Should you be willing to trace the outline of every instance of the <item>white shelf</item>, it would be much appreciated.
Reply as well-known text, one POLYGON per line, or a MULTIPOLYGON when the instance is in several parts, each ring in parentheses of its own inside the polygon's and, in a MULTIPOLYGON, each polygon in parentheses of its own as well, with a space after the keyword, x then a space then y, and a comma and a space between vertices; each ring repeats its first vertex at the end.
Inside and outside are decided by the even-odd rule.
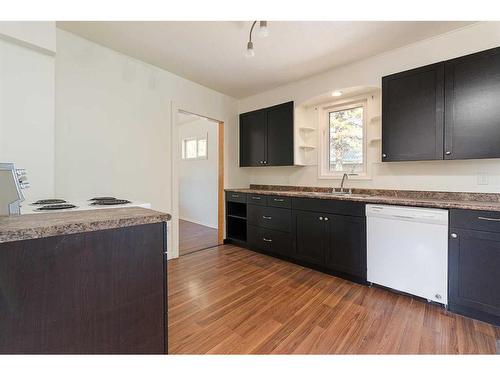
POLYGON ((315 131, 316 129, 312 127, 299 127, 299 130, 308 131, 315 131))
POLYGON ((371 123, 376 122, 380 120, 381 120, 381 116, 379 115, 377 116, 373 116, 370 120, 371 123))
POLYGON ((315 146, 309 145, 300 145, 299 148, 304 149, 311 149, 311 150, 316 148, 315 146))
POLYGON ((381 138, 379 137, 375 138, 372 138, 370 141, 370 143, 380 142, 381 140, 381 138))

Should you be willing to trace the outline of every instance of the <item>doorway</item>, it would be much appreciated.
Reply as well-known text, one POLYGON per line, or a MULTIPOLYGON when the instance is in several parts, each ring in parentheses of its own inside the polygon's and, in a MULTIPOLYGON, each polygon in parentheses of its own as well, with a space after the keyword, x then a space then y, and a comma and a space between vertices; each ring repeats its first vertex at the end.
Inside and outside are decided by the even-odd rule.
POLYGON ((219 219, 223 218, 223 142, 224 126, 223 122, 213 120, 209 118, 178 109, 177 117, 178 133, 178 149, 180 153, 180 158, 178 172, 179 190, 179 225, 179 256, 185 255, 216 246, 222 243, 223 237, 223 222, 219 219))

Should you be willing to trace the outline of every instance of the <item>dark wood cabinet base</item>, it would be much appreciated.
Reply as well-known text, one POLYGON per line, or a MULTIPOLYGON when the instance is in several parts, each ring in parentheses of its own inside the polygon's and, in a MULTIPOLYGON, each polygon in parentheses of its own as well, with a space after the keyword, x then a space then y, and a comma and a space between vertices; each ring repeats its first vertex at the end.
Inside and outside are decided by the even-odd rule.
POLYGON ((167 352, 166 256, 166 223, 156 223, 122 228, 5 243, 0 244, 0 353, 5 354, 163 354, 167 352))

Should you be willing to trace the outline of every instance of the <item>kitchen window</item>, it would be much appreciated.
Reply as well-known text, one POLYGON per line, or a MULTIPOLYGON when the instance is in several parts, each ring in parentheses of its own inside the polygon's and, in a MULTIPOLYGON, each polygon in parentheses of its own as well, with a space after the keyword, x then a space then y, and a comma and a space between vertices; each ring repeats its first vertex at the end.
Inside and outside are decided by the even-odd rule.
POLYGON ((184 138, 182 141, 182 160, 192 160, 207 159, 207 136, 202 137, 196 137, 184 138))
POLYGON ((341 104, 333 104, 323 108, 321 119, 322 127, 322 137, 320 147, 320 177, 340 178, 344 173, 355 176, 366 176, 366 123, 365 119, 366 111, 366 100, 341 104))

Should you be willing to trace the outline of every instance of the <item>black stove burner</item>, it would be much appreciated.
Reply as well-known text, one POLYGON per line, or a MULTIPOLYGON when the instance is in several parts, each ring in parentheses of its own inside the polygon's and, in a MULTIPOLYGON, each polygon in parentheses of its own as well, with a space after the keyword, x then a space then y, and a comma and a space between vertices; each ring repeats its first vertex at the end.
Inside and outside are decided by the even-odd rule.
POLYGON ((111 200, 116 200, 116 198, 114 197, 97 197, 90 199, 90 201, 94 201, 111 200))
POLYGON ((47 205, 37 208, 37 211, 44 211, 61 210, 74 208, 78 207, 72 204, 49 204, 51 205, 47 205))
POLYGON ((39 205, 56 204, 62 204, 67 203, 67 201, 62 199, 41 199, 43 200, 39 200, 33 203, 33 205, 39 205))
POLYGON ((92 205, 101 206, 114 205, 118 205, 131 203, 130 201, 122 199, 118 199, 114 198, 112 199, 106 199, 96 200, 90 204, 92 205))

